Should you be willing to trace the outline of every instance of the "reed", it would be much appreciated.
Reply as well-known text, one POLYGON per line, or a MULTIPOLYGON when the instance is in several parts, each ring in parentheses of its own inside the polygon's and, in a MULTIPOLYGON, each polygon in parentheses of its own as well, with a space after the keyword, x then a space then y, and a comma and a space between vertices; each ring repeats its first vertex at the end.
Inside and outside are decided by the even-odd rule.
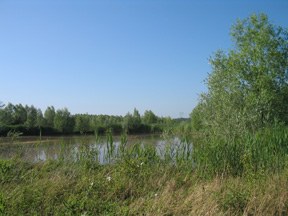
POLYGON ((272 172, 272 173, 279 172, 284 169, 287 164, 288 146, 288 128, 283 126, 277 126, 269 128, 265 128, 255 133, 246 132, 239 136, 231 138, 227 138, 212 136, 202 137, 194 140, 193 153, 192 157, 195 162, 198 171, 203 174, 212 176, 219 175, 226 175, 241 176, 245 174, 253 172, 253 173, 272 172))
POLYGON ((80 142, 75 160, 67 160, 65 153, 57 160, 50 160, 33 164, 28 164, 18 160, 0 160, 0 214, 9 215, 137 215, 205 215, 286 215, 288 207, 288 166, 288 146, 288 128, 280 125, 269 128, 264 128, 256 133, 246 133, 241 136, 227 139, 203 135, 200 140, 186 135, 176 138, 170 135, 161 153, 156 145, 145 145, 140 142, 128 143, 127 135, 122 135, 119 143, 110 133, 106 133, 105 152, 106 163, 101 164, 99 160, 99 148, 88 146, 84 137, 80 142))

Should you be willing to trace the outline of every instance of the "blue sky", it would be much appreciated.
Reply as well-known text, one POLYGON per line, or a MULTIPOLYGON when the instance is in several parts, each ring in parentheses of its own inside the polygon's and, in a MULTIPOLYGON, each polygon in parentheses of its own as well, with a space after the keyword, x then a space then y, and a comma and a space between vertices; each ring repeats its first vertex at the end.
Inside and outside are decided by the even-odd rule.
POLYGON ((268 1, 262 0, 221 1, 149 0, 113 1, 105 0, 101 1, 75 0, 58 1, 54 0, 21 0, 17 1, 9 0, 0 0, 0 101, 32 105, 40 108, 44 111, 48 105, 53 105, 57 108, 67 107, 71 113, 82 113, 124 115, 135 107, 142 113, 146 110, 151 110, 160 116, 187 117, 197 103, 200 93, 207 90, 203 81, 211 70, 207 60, 216 50, 221 49, 225 50, 232 48, 229 33, 231 25, 239 18, 244 18, 253 13, 265 12, 273 24, 288 27, 288 0, 272 0, 268 1))

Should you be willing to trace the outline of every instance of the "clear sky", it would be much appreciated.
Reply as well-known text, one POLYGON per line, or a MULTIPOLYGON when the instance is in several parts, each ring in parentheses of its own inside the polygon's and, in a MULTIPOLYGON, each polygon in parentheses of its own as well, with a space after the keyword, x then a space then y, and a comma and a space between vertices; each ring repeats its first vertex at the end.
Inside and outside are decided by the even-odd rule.
POLYGON ((124 115, 136 107, 142 114, 146 110, 151 110, 160 116, 187 117, 197 102, 200 93, 206 90, 204 80, 210 71, 208 59, 217 49, 231 49, 231 42, 229 34, 230 28, 237 18, 245 18, 254 13, 265 12, 274 24, 288 27, 288 0, 247 0, 231 1, 201 0, 197 1, 173 0, 114 0, 90 0, 18 0, 0 0, 0 101, 32 105, 45 110, 47 106, 52 105, 56 108, 67 107, 71 113, 82 113, 124 115))

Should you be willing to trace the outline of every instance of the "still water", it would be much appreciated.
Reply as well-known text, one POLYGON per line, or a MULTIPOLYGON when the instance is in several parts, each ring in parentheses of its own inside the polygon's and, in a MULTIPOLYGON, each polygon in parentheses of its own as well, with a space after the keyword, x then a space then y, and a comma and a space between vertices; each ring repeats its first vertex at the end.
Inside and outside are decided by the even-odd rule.
MULTIPOLYGON (((66 160, 70 159, 75 160, 79 157, 79 153, 83 150, 91 152, 95 151, 98 158, 96 159, 101 163, 105 163, 105 152, 107 152, 107 141, 106 137, 84 136, 69 136, 65 137, 42 137, 41 142, 38 137, 20 137, 16 140, 12 140, 8 138, 0 138, 0 159, 7 159, 17 157, 23 160, 31 162, 35 162, 44 161, 52 159, 53 160, 61 158, 66 160)), ((159 154, 164 150, 164 146, 169 142, 165 140, 158 135, 144 135, 139 136, 127 136, 127 145, 131 145, 137 143, 143 145, 152 145, 156 147, 159 154)), ((117 152, 117 150, 121 141, 121 137, 116 135, 113 139, 113 144, 117 152)), ((178 138, 173 138, 171 142, 176 146, 181 144, 178 138)))

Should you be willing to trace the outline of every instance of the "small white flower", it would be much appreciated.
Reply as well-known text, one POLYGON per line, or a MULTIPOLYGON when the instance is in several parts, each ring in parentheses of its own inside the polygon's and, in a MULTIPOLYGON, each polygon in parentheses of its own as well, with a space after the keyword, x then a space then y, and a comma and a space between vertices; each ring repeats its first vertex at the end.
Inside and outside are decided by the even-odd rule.
POLYGON ((105 179, 108 179, 106 180, 110 182, 112 178, 109 176, 105 179))
POLYGON ((159 195, 156 193, 153 195, 156 197, 159 195))
POLYGON ((145 163, 143 162, 141 162, 140 165, 141 166, 145 163))
POLYGON ((92 181, 90 185, 93 186, 94 184, 92 181))

